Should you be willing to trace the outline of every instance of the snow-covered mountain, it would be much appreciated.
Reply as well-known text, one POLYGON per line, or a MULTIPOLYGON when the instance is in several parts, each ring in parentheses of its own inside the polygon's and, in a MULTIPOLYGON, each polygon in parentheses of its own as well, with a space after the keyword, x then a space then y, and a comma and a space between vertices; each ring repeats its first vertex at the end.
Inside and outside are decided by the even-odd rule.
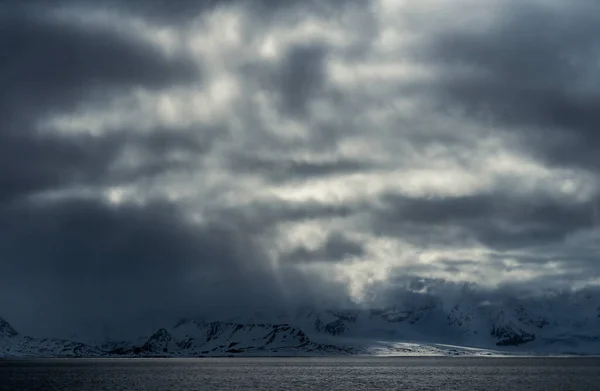
POLYGON ((168 329, 160 328, 141 344, 137 344, 127 341, 107 341, 97 346, 63 339, 45 339, 22 336, 5 320, 0 319, 0 357, 141 357, 174 356, 194 357, 203 356, 219 356, 239 354, 252 355, 330 355, 351 354, 356 351, 351 347, 313 343, 303 331, 288 324, 242 324, 222 321, 204 322, 193 320, 183 320, 168 329))
POLYGON ((48 338, 35 338, 21 335, 4 319, 0 318, 0 357, 9 357, 13 356, 20 357, 26 356, 47 357, 88 357, 101 355, 103 352, 99 349, 89 345, 64 339, 48 338))
POLYGON ((406 301, 380 308, 342 310, 309 311, 304 314, 298 314, 290 322, 302 328, 313 339, 319 334, 356 339, 371 338, 379 340, 424 343, 446 344, 500 350, 506 352, 576 353, 600 354, 600 294, 596 291, 581 291, 573 295, 551 294, 533 298, 511 299, 495 302, 483 300, 481 296, 465 294, 456 302, 448 301, 442 296, 423 293, 409 295, 406 301))
POLYGON ((245 324, 221 321, 205 322, 193 320, 182 320, 168 330, 164 328, 158 329, 142 346, 124 347, 118 347, 107 352, 111 355, 132 356, 154 356, 158 355, 195 356, 242 354, 265 355, 278 354, 288 354, 292 355, 303 354, 348 354, 352 352, 350 348, 313 343, 303 331, 288 324, 245 324))
POLYGON ((62 356, 66 357, 103 356, 135 357, 142 356, 294 355, 391 354, 409 355, 414 354, 452 355, 463 354, 521 354, 525 353, 558 354, 600 354, 600 293, 596 290, 583 290, 572 294, 550 293, 541 296, 498 300, 492 296, 488 298, 474 291, 467 290, 454 297, 428 292, 411 292, 394 304, 374 308, 355 306, 348 308, 306 308, 256 312, 217 319, 207 317, 195 319, 152 321, 152 325, 129 327, 127 333, 111 332, 111 337, 100 340, 80 338, 78 343, 68 339, 45 339, 22 336, 7 322, 0 319, 0 356, 62 356))

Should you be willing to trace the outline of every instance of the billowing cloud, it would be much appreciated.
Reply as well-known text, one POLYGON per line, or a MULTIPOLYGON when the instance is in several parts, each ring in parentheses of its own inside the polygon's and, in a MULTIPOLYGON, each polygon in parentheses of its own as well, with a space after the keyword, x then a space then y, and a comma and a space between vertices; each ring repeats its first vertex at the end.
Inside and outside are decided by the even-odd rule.
POLYGON ((25 331, 37 323, 59 331, 66 325, 164 311, 194 314, 226 309, 291 306, 340 300, 375 306, 424 292, 446 296, 468 288, 490 298, 599 284, 597 260, 600 216, 598 111, 598 7, 592 0, 569 4, 547 0, 524 3, 512 0, 460 1, 215 1, 80 2, 59 0, 3 3, 0 10, 2 60, 0 64, 0 196, 0 313, 25 331))

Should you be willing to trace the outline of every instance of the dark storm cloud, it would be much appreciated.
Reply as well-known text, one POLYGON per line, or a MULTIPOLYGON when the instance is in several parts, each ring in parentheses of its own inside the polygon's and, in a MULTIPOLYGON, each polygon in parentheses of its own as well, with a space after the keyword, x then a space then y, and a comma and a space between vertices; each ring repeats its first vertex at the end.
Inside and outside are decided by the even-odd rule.
MULTIPOLYGON (((155 90, 200 80, 199 66, 184 56, 167 57, 158 47, 132 34, 120 33, 108 27, 93 26, 55 17, 48 3, 6 3, 2 4, 0 46, 2 57, 0 64, 0 222, 3 234, 0 240, 0 280, 3 315, 20 319, 35 331, 40 316, 48 322, 40 325, 57 331, 80 319, 106 319, 145 309, 188 308, 204 291, 185 279, 194 270, 205 270, 204 278, 242 280, 241 271, 256 279, 265 278, 267 272, 252 245, 241 236, 216 226, 197 228, 186 223, 173 206, 161 204, 142 207, 105 205, 100 202, 64 200, 58 203, 33 204, 30 197, 48 191, 90 186, 101 188, 113 185, 129 185, 143 178, 152 179, 188 163, 172 163, 171 153, 183 153, 194 161, 211 146, 212 137, 201 137, 195 129, 173 131, 159 127, 141 132, 137 129, 116 129, 96 135, 86 134, 86 129, 69 132, 41 131, 40 126, 53 115, 71 113, 82 107, 92 107, 100 102, 107 102, 134 87, 155 90), (133 151, 140 161, 133 167, 119 167, 114 164, 133 151), (243 248, 249 263, 230 264, 243 259, 236 251, 243 248), (225 276, 218 264, 233 268, 225 276), (250 271, 243 265, 254 265, 250 271)), ((227 292, 223 292, 220 300, 225 301, 227 292)))
POLYGON ((597 38, 600 33, 598 18, 600 7, 599 2, 583 1, 573 3, 533 2, 529 3, 507 1, 489 24, 479 29, 447 28, 426 38, 423 46, 417 50, 425 52, 425 61, 439 64, 442 79, 435 87, 443 106, 462 107, 467 118, 478 118, 498 124, 504 129, 523 135, 526 150, 532 151, 553 164, 584 167, 596 171, 600 163, 600 154, 596 153, 600 145, 600 137, 597 130, 600 126, 600 80, 597 73, 600 49, 597 38))
POLYGON ((365 254, 363 243, 354 240, 339 232, 334 232, 328 235, 323 245, 316 249, 310 249, 303 246, 298 248, 283 256, 286 262, 300 263, 323 262, 340 262, 352 257, 359 257, 365 254))
POLYGON ((19 4, 19 0, 9 0, 5 2, 14 9, 18 7, 22 9, 32 5, 46 9, 59 6, 64 7, 79 7, 83 9, 105 9, 125 14, 139 16, 154 22, 168 24, 179 24, 193 21, 208 12, 227 7, 243 7, 244 11, 251 13, 253 17, 265 20, 280 17, 284 14, 301 15, 310 14, 322 16, 336 16, 341 7, 352 6, 365 7, 365 2, 358 0, 336 0, 336 2, 315 0, 289 0, 285 1, 277 0, 179 0, 175 1, 159 0, 130 1, 116 0, 30 0, 25 4, 19 4))
MULTIPOLYGON (((39 121, 50 115, 70 112, 81 106, 96 104, 99 99, 110 99, 132 87, 156 89, 199 80, 197 65, 184 58, 167 58, 156 47, 131 35, 120 34, 109 29, 68 22, 54 18, 40 2, 12 9, 3 19, 1 78, 0 177, 1 191, 0 226, 4 227, 0 247, 2 297, 11 297, 11 303, 3 303, 3 315, 22 319, 41 314, 56 329, 76 319, 117 317, 146 310, 176 309, 194 312, 202 309, 275 302, 285 295, 277 284, 282 282, 293 299, 308 297, 308 282, 284 266, 276 274, 268 264, 268 257, 255 243, 249 226, 243 232, 230 224, 213 221, 201 226, 191 224, 178 211, 176 206, 166 204, 130 205, 107 205, 97 200, 81 201, 66 199, 56 202, 32 203, 25 197, 48 190, 61 190, 72 186, 128 184, 142 177, 152 177, 169 170, 168 154, 173 151, 197 154, 206 150, 209 140, 197 137, 192 128, 179 132, 157 129, 150 132, 116 131, 95 135, 39 132, 39 121), (115 171, 114 163, 131 149, 149 158, 142 167, 115 171)), ((298 218, 307 211, 290 212, 298 218)))
POLYGON ((157 88, 169 86, 176 83, 194 80, 199 78, 197 65, 185 58, 168 58, 158 47, 135 36, 123 34, 108 27, 90 26, 62 20, 31 7, 24 10, 4 13, 0 18, 3 27, 0 42, 2 57, 0 64, 0 109, 3 132, 8 128, 17 133, 24 122, 29 123, 54 110, 72 109, 85 102, 131 87, 157 88))
POLYGON ((0 130, 0 201, 18 201, 19 198, 50 190, 59 190, 75 186, 102 186, 127 184, 140 179, 149 178, 178 169, 188 169, 191 162, 198 162, 198 158, 210 147, 212 140, 208 138, 199 139, 193 132, 162 132, 158 130, 145 133, 115 133, 97 136, 83 134, 71 135, 42 134, 28 133, 25 129, 20 135, 0 130), (114 161, 128 153, 132 149, 144 159, 134 167, 113 168, 114 161), (175 152, 187 154, 189 160, 171 162, 168 155, 175 152))
POLYGON ((7 227, 0 241, 0 291, 2 297, 10 297, 14 304, 3 309, 11 313, 3 315, 19 317, 19 303, 32 303, 37 310, 43 312, 50 322, 67 322, 75 319, 90 318, 123 317, 146 310, 176 310, 199 314, 204 311, 227 307, 240 308, 258 303, 281 304, 284 296, 277 281, 284 280, 287 293, 299 299, 296 289, 302 289, 305 299, 310 296, 310 284, 292 271, 279 275, 270 268, 266 254, 257 245, 250 233, 216 221, 198 225, 193 224, 173 205, 162 203, 114 206, 91 200, 87 201, 63 201, 56 203, 5 208, 0 210, 0 226, 7 227), (294 274, 293 281, 286 280, 294 274))
POLYGON ((564 241, 567 236, 594 227, 595 223, 592 212, 594 208, 594 203, 566 203, 540 196, 526 199, 496 193, 459 197, 415 198, 392 195, 382 198, 383 206, 373 217, 373 229, 379 232, 394 234, 411 241, 416 240, 421 246, 430 241, 434 246, 448 240, 458 245, 469 238, 473 238, 491 248, 504 250, 530 247, 564 241), (429 235, 423 235, 426 231, 442 233, 445 228, 458 228, 463 238, 429 235))
POLYGON ((92 183, 104 180, 109 165, 115 156, 116 148, 115 140, 108 139, 98 140, 88 136, 80 137, 44 137, 29 135, 25 132, 21 135, 3 133, 0 129, 0 202, 6 202, 32 193, 59 188, 74 183, 92 183))
MULTIPOLYGON (((416 53, 405 50, 399 58, 389 42, 372 17, 370 26, 352 25, 364 35, 343 44, 295 31, 294 38, 281 39, 281 60, 275 63, 254 54, 254 37, 296 26, 297 21, 332 18, 336 35, 341 32, 341 7, 356 6, 366 14, 369 2, 356 0, 334 1, 221 0, 195 1, 54 1, 5 2, 0 7, 0 228, 0 315, 34 325, 44 318, 55 330, 75 319, 104 319, 136 315, 144 311, 175 310, 195 316, 225 307, 273 306, 316 298, 348 297, 347 288, 297 270, 309 263, 324 275, 348 258, 370 258, 372 234, 406 240, 419 251, 468 250, 481 244, 491 253, 478 260, 446 252, 434 264, 413 262, 395 269, 390 259, 391 277, 372 290, 385 304, 406 296, 412 301, 415 290, 439 295, 468 288, 418 276, 456 273, 483 280, 491 274, 530 271, 559 260, 569 264, 568 272, 531 277, 534 285, 580 281, 597 276, 597 249, 592 246, 567 243, 571 236, 595 227, 595 201, 577 202, 534 191, 513 194, 512 183, 496 181, 477 195, 432 198, 377 194, 395 187, 385 174, 432 163, 432 168, 455 163, 467 172, 475 169, 484 132, 472 133, 473 121, 490 121, 507 132, 494 135, 508 143, 506 135, 518 135, 518 152, 529 158, 597 170, 600 142, 595 130, 600 124, 598 64, 598 5, 590 1, 555 8, 509 1, 482 31, 431 26, 426 17, 419 29, 425 32, 416 53), (149 110, 139 110, 141 127, 118 125, 93 136, 81 129, 71 132, 42 131, 44 121, 58 115, 78 115, 80 110, 100 108, 111 120, 130 108, 112 106, 135 88, 162 94, 170 104, 179 105, 179 90, 168 95, 164 89, 180 86, 186 97, 213 96, 199 85, 212 76, 235 83, 244 103, 233 100, 210 130, 195 124, 172 130, 149 110), (191 41, 196 27, 215 33, 199 16, 219 7, 247 13, 240 24, 243 45, 206 50, 206 59, 189 59, 185 53, 165 55, 160 48, 121 26, 117 29, 76 19, 88 12, 109 11, 105 16, 162 28, 191 41), (394 85, 396 76, 356 74, 358 84, 331 81, 327 63, 332 59, 345 65, 366 64, 366 72, 414 58, 441 72, 425 85, 419 78, 394 85), (308 189, 311 179, 325 180, 358 172, 368 178, 352 197, 325 202, 268 197, 274 185, 284 183, 329 199, 328 189, 308 189), (332 219, 342 222, 344 231, 328 232, 321 248, 301 247, 274 255, 287 224, 327 222, 332 219), (443 111, 405 110, 397 117, 389 112, 400 94, 405 99, 432 97, 438 108, 461 108, 465 128, 444 129, 443 111), (145 203, 106 204, 100 200, 109 186, 129 185, 145 203), (143 181, 155 181, 162 191, 196 188, 171 205, 144 191, 143 181), (56 202, 30 196, 53 190, 81 188, 100 192, 85 200, 64 196, 56 202), (374 156, 335 157, 344 137, 353 137, 349 150, 363 151, 373 140, 374 156), (272 94, 276 107, 266 115, 248 102, 260 91, 272 94), (295 138, 270 122, 270 114, 284 122, 290 118, 308 134, 295 138), (324 99, 336 120, 313 120, 310 108, 315 101, 324 99), (159 181, 171 171, 183 175, 172 180, 159 181), (70 11, 58 18, 55 7, 70 11), (205 154, 216 169, 203 165, 205 154), (319 155, 322 160, 293 158, 319 155), (189 222, 197 214, 203 223, 189 222), (282 261, 275 269, 272 257, 282 261)), ((197 118, 176 110, 174 122, 193 123, 197 118)), ((333 181, 333 194, 341 190, 333 181)))
MULTIPOLYGON (((51 115, 71 111, 81 106, 96 104, 98 99, 109 100, 116 93, 132 87, 155 89, 186 81, 198 80, 200 76, 196 65, 185 58, 168 58, 155 46, 131 35, 120 34, 108 28, 89 26, 57 19, 38 3, 19 6, 9 3, 2 5, 5 12, 1 14, 2 33, 0 37, 1 60, 0 67, 0 200, 6 200, 26 194, 76 184, 90 184, 107 182, 110 166, 125 148, 134 144, 152 156, 156 167, 157 161, 164 163, 167 150, 178 148, 203 150, 192 134, 152 132, 148 135, 118 133, 98 136, 58 134, 38 131, 38 127, 51 115)), ((132 176, 131 172, 118 174, 132 176)))
POLYGON ((4 9, 12 12, 38 10, 46 11, 60 8, 64 9, 71 8, 75 8, 82 12, 87 12, 95 10, 107 10, 124 15, 130 15, 140 16, 153 22, 174 23, 178 23, 190 21, 208 11, 214 10, 216 7, 233 3, 238 0, 180 0, 176 1, 156 0, 133 1, 113 0, 29 0, 25 2, 18 0, 6 0, 3 4, 4 9))

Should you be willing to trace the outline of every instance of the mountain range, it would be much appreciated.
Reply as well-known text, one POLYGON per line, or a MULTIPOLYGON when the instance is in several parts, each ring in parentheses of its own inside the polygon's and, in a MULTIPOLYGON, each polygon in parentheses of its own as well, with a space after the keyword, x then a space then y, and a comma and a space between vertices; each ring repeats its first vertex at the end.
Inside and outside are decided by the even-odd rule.
POLYGON ((257 312, 219 319, 204 317, 181 319, 164 319, 161 325, 148 326, 129 332, 127 337, 114 330, 93 338, 80 335, 69 338, 40 338, 23 336, 5 320, 0 319, 0 357, 163 357, 316 355, 480 355, 531 354, 600 354, 600 296, 596 290, 582 290, 570 294, 560 293, 517 299, 506 299, 501 302, 483 300, 481 295, 465 293, 454 299, 443 296, 420 292, 407 294, 395 304, 377 307, 323 308, 312 307, 257 312))

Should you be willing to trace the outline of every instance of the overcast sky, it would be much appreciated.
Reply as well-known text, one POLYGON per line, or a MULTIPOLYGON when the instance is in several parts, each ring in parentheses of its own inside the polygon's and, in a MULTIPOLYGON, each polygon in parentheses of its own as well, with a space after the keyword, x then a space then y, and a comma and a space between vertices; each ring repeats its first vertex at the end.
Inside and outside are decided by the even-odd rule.
POLYGON ((413 279, 451 283, 474 282, 487 289, 532 290, 575 288, 600 283, 600 185, 600 2, 593 0, 418 0, 353 0, 71 1, 2 1, 0 15, 0 316, 33 330, 32 323, 56 327, 80 319, 99 319, 164 310, 200 312, 212 309, 297 304, 326 300, 377 301, 413 279))

